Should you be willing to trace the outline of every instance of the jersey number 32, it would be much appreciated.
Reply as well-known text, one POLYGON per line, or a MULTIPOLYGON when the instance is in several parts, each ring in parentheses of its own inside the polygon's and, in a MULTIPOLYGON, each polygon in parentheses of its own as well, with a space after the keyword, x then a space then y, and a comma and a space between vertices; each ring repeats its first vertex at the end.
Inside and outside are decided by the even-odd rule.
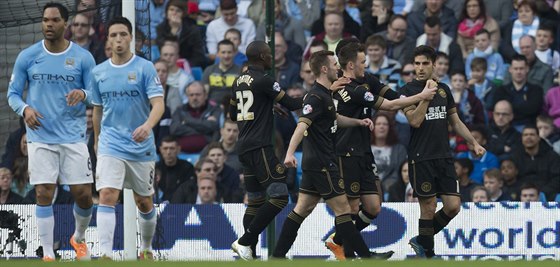
POLYGON ((236 93, 237 107, 238 111, 237 116, 237 121, 241 121, 254 120, 254 113, 249 111, 249 110, 253 104, 254 100, 254 99, 252 91, 248 90, 243 90, 245 91, 237 91, 236 93))

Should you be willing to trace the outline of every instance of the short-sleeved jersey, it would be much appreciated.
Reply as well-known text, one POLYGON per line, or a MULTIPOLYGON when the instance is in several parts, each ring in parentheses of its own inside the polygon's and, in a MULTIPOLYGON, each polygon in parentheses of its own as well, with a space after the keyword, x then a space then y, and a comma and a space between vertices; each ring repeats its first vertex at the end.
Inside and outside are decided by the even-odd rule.
MULTIPOLYGON (((350 83, 333 94, 334 102, 337 108, 337 113, 344 116, 357 119, 371 118, 372 109, 379 109, 384 99, 384 98, 370 92, 368 84, 362 84, 353 78, 350 83)), ((340 156, 361 156, 371 152, 370 145, 370 140, 371 134, 368 128, 364 127, 350 127, 348 128, 341 128, 337 130, 336 137, 336 153, 340 156)))
POLYGON ((85 89, 90 79, 91 71, 95 65, 93 57, 88 51, 71 42, 65 51, 58 53, 52 53, 47 50, 43 40, 22 51, 17 57, 11 78, 7 95, 9 104, 18 115, 23 116, 24 110, 28 105, 44 116, 38 120, 42 125, 36 130, 27 129, 27 141, 51 144, 86 142, 86 120, 85 111, 86 107, 84 103, 79 103, 75 106, 68 106, 66 96, 72 89, 85 89), (23 99, 24 89, 28 83, 27 98, 23 99))
POLYGON ((90 85, 93 97, 92 104, 103 107, 103 114, 99 139, 98 150, 98 155, 107 155, 123 159, 137 161, 153 161, 157 160, 153 133, 151 132, 148 138, 142 142, 138 143, 132 139, 132 133, 148 119, 150 111, 150 98, 163 96, 163 90, 155 69, 152 63, 138 56, 133 56, 127 63, 120 65, 114 65, 109 59, 94 68, 92 81, 90 85))
POLYGON ((302 115, 299 119, 299 122, 303 122, 309 125, 309 127, 304 134, 303 145, 302 170, 308 170, 319 171, 325 168, 328 170, 337 170, 335 151, 335 140, 337 128, 337 124, 336 117, 337 117, 336 108, 330 91, 319 83, 315 83, 308 94, 305 96, 304 101, 302 115))
MULTIPOLYGON (((419 128, 411 127, 411 138, 408 149, 408 154, 409 160, 420 161, 435 159, 448 158, 452 157, 452 152, 449 144, 448 117, 456 112, 456 108, 453 96, 448 86, 443 83, 438 83, 438 89, 434 98, 430 102, 424 120, 419 128)), ((421 92, 425 86, 426 81, 413 80, 402 88, 402 92, 407 96, 415 95, 421 92)), ((415 109, 417 106, 410 106, 404 109, 406 113, 409 109, 415 109)))
POLYGON ((249 151, 263 147, 272 146, 272 133, 274 126, 273 105, 275 101, 279 101, 285 94, 281 89, 278 83, 272 77, 265 73, 264 69, 256 66, 249 66, 247 71, 241 74, 233 83, 232 90, 233 102, 237 108, 237 113, 233 120, 237 121, 239 128, 238 153, 242 154, 249 151))

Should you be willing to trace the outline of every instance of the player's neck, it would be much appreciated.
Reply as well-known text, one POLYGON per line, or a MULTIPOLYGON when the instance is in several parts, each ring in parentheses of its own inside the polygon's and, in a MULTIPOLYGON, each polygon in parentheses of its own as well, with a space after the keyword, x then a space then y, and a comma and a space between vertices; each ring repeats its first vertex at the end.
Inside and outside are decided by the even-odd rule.
POLYGON ((111 62, 115 65, 122 65, 128 62, 134 55, 132 52, 126 52, 128 53, 124 53, 121 55, 114 53, 111 59, 111 62))
POLYGON ((50 52, 54 53, 58 53, 62 52, 67 49, 70 43, 69 41, 63 38, 55 40, 49 40, 45 39, 44 42, 46 49, 50 52))
POLYGON ((343 76, 346 77, 354 79, 356 78, 356 76, 353 71, 347 70, 343 70, 343 76))
POLYGON ((325 76, 327 75, 321 75, 320 77, 316 79, 316 82, 320 84, 326 88, 329 89, 331 87, 332 83, 333 82, 329 81, 328 77, 325 76))

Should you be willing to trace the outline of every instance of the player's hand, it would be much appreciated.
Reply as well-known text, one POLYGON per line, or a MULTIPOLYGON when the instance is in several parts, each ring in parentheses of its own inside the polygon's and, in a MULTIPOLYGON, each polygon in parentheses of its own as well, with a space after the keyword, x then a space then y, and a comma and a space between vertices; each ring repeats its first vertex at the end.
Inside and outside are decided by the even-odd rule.
POLYGON ((368 127, 370 131, 373 131, 374 129, 374 124, 371 119, 367 118, 366 119, 362 119, 360 122, 360 125, 364 127, 368 127))
POLYGON ((432 80, 428 80, 428 81, 422 92, 420 94, 421 99, 424 100, 432 100, 434 97, 436 93, 437 89, 437 83, 432 80))
POLYGON ((297 161, 294 155, 292 154, 287 154, 285 158, 284 163, 285 167, 290 168, 296 168, 297 166, 297 161))
POLYGON ((151 131, 151 127, 145 123, 143 124, 137 128, 135 130, 132 135, 133 140, 138 143, 145 141, 148 138, 151 131))
POLYGON ((335 92, 339 90, 344 88, 345 86, 351 82, 350 78, 344 77, 340 77, 340 78, 331 84, 330 90, 333 92, 335 92))
POLYGON ((42 119, 44 118, 43 115, 38 112, 29 106, 27 106, 24 110, 24 120, 26 124, 29 128, 33 130, 37 130, 41 125, 40 121, 39 123, 39 118, 42 119))
POLYGON ((66 95, 67 106, 74 106, 81 102, 85 100, 86 96, 84 92, 80 89, 75 89, 71 91, 66 95))
POLYGON ((477 157, 481 157, 482 156, 486 153, 486 149, 480 145, 481 144, 476 143, 473 149, 474 152, 477 157))

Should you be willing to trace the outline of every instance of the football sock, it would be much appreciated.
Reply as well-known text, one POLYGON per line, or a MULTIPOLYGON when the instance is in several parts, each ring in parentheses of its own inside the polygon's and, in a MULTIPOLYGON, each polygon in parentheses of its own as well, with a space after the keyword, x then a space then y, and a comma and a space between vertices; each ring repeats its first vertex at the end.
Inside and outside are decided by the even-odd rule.
POLYGON ((139 227, 141 238, 141 250, 147 250, 152 251, 152 240, 155 232, 157 221, 157 215, 153 206, 150 212, 144 213, 138 210, 139 218, 139 227))
MULTIPOLYGON (((247 231, 257 212, 260 207, 264 204, 266 200, 264 198, 261 198, 257 199, 249 200, 249 202, 244 214, 243 221, 244 230, 247 231)), ((253 258, 256 258, 256 245, 258 242, 258 238, 257 241, 250 245, 253 252, 253 258)))
POLYGON ((444 227, 445 228, 448 224, 453 218, 450 217, 446 214, 445 213, 443 209, 440 209, 434 216, 433 224, 434 230, 434 235, 441 231, 444 227))
POLYGON ((255 242, 260 234, 282 209, 286 206, 288 201, 288 196, 280 197, 271 198, 264 204, 259 208, 256 214, 249 227, 245 232, 243 236, 239 239, 238 244, 245 246, 249 246, 255 242))
POLYGON ((52 205, 48 205, 44 206, 40 205, 36 205, 36 209, 37 225, 40 242, 43 248, 43 257, 47 256, 54 259, 55 257, 53 248, 54 238, 54 215, 52 205))
POLYGON ((276 247, 273 253, 273 257, 280 258, 285 258, 287 253, 293 244, 297 236, 297 233, 302 223, 305 218, 302 217, 296 213, 292 210, 285 220, 282 228, 281 233, 277 242, 276 247))
POLYGON ((369 258, 371 254, 365 242, 360 234, 356 229, 355 225, 353 224, 352 219, 350 214, 343 214, 335 218, 335 228, 337 235, 342 235, 344 247, 345 246, 349 245, 360 257, 365 258, 369 258))
POLYGON ((113 253, 113 241, 116 222, 115 207, 109 206, 99 205, 97 209, 97 228, 99 241, 100 251, 100 256, 112 257, 113 253))
POLYGON ((73 212, 75 220, 75 225, 74 240, 80 242, 84 240, 85 240, 85 233, 90 222, 92 215, 93 208, 91 207, 84 209, 80 208, 76 203, 74 203, 73 210, 73 212))
POLYGON ((434 253, 434 233, 433 220, 429 220, 419 219, 419 234, 417 240, 420 245, 422 245, 425 251, 427 257, 433 257, 434 253))

